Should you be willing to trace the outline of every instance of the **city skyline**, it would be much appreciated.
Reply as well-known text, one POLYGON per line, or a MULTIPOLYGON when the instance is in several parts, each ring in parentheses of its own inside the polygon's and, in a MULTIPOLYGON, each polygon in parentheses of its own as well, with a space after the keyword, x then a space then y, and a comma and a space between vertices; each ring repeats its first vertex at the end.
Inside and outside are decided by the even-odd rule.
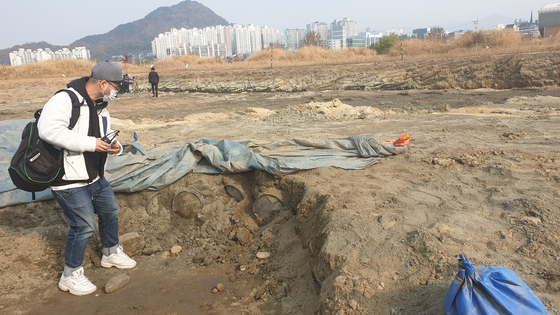
MULTIPOLYGON (((346 2, 330 0, 305 2, 286 0, 280 5, 254 0, 239 0, 234 2, 222 0, 200 0, 198 1, 231 23, 264 25, 280 30, 300 28, 305 29, 306 25, 316 21, 328 23, 345 18, 357 21, 360 32, 367 29, 382 31, 395 28, 408 30, 439 25, 449 25, 470 22, 496 14, 512 20, 501 23, 513 23, 514 19, 529 19, 532 11, 534 20, 538 18, 538 10, 544 5, 554 1, 522 1, 518 0, 489 2, 477 0, 461 3, 451 3, 441 0, 427 0, 420 3, 409 0, 396 3, 389 3, 377 1, 359 1, 351 0, 346 2)), ((104 34, 118 26, 141 19, 159 7, 174 5, 182 1, 176 0, 162 0, 157 2, 140 0, 133 3, 121 2, 113 3, 109 6, 95 8, 96 14, 88 20, 86 14, 94 9, 92 4, 65 0, 55 0, 47 2, 35 0, 5 0, 0 6, 3 12, 9 12, 0 21, 0 28, 10 32, 4 32, 0 40, 0 50, 25 43, 45 41, 54 45, 68 45, 74 41, 89 35, 104 34), (61 7, 75 8, 75 10, 60 10, 61 7)), ((479 25, 480 28, 490 28, 495 25, 479 25)))
POLYGON ((84 47, 77 47, 71 50, 67 48, 63 48, 59 50, 53 51, 51 49, 47 48, 44 49, 40 48, 36 50, 26 49, 21 48, 16 51, 14 51, 9 54, 11 66, 18 66, 29 63, 36 62, 40 62, 49 60, 54 59, 78 59, 87 60, 91 58, 90 51, 84 47))
POLYGON ((297 50, 308 32, 316 32, 320 35, 321 47, 336 50, 352 47, 365 47, 379 41, 382 35, 368 32, 358 33, 357 25, 355 21, 346 18, 341 20, 336 20, 329 24, 322 22, 314 22, 307 25, 305 29, 287 29, 283 32, 270 27, 251 24, 245 25, 238 24, 209 26, 204 28, 172 28, 169 32, 161 33, 151 42, 153 57, 159 59, 166 59, 181 55, 191 54, 203 57, 212 57, 231 58, 238 55, 245 56, 270 47, 281 48, 291 52, 297 50))

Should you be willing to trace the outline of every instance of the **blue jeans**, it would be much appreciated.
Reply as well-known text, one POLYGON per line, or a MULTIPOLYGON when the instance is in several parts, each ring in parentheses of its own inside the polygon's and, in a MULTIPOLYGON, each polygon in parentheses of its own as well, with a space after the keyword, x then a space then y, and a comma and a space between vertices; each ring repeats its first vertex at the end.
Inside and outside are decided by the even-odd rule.
POLYGON ((54 197, 62 208, 65 219, 70 228, 67 239, 65 253, 65 266, 72 268, 77 268, 82 265, 86 248, 90 237, 94 234, 95 228, 95 221, 94 214, 98 215, 99 234, 103 248, 109 248, 118 245, 119 240, 118 235, 118 215, 120 208, 111 186, 105 178, 101 178, 88 186, 55 191, 51 191, 54 197))

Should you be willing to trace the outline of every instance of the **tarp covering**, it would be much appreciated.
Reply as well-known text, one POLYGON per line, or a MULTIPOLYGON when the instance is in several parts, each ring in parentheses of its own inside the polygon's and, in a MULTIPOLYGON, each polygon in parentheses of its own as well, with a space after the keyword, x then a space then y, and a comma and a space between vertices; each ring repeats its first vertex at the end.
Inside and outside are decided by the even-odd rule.
MULTIPOLYGON (((395 146, 384 141, 356 135, 345 139, 304 139, 300 138, 282 139, 265 144, 261 144, 250 140, 237 142, 226 140, 211 140, 205 139, 194 142, 188 142, 181 147, 146 151, 138 142, 124 146, 125 152, 120 156, 110 158, 107 164, 106 177, 112 185, 115 192, 155 191, 164 188, 189 173, 222 174, 238 173, 253 170, 261 170, 280 176, 303 170, 332 166, 344 169, 362 169, 379 161, 381 157, 402 153, 406 151, 407 146, 395 146)), ((11 159, 21 140, 21 133, 24 127, 30 120, 9 120, 0 122, 0 207, 4 206, 31 202, 31 193, 19 190, 12 183, 7 171, 11 159)), ((37 200, 44 200, 52 198, 50 190, 36 193, 37 200)))

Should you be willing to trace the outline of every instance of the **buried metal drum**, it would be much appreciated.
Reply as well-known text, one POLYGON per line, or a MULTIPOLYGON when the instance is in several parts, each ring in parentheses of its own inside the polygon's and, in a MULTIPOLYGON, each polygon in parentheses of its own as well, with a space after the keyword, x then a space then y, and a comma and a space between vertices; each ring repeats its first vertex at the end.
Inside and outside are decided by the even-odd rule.
POLYGON ((267 224, 273 220, 283 208, 283 204, 281 194, 271 193, 264 193, 257 197, 253 205, 253 213, 257 219, 259 225, 263 225, 267 224))
POLYGON ((199 213, 204 206, 203 199, 196 194, 188 191, 182 191, 175 195, 172 202, 172 210, 181 216, 188 219, 193 218, 199 213))

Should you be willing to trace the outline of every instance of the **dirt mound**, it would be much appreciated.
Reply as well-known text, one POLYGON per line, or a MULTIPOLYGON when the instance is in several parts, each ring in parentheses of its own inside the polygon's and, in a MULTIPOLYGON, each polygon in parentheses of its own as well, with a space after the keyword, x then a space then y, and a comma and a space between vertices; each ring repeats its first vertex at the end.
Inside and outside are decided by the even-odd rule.
POLYGON ((331 117, 333 116, 338 118, 349 117, 360 117, 371 116, 373 117, 382 116, 385 114, 381 110, 367 106, 362 106, 354 107, 350 105, 342 103, 339 99, 334 99, 333 101, 329 102, 303 104, 298 106, 298 108, 303 109, 311 110, 314 114, 320 114, 331 117))
POLYGON ((292 105, 278 111, 271 115, 262 118, 263 121, 268 122, 293 122, 316 121, 324 120, 335 121, 337 120, 370 119, 377 117, 393 114, 393 111, 384 112, 376 108, 368 106, 353 106, 343 103, 339 99, 335 99, 327 102, 312 102, 304 104, 292 105))

